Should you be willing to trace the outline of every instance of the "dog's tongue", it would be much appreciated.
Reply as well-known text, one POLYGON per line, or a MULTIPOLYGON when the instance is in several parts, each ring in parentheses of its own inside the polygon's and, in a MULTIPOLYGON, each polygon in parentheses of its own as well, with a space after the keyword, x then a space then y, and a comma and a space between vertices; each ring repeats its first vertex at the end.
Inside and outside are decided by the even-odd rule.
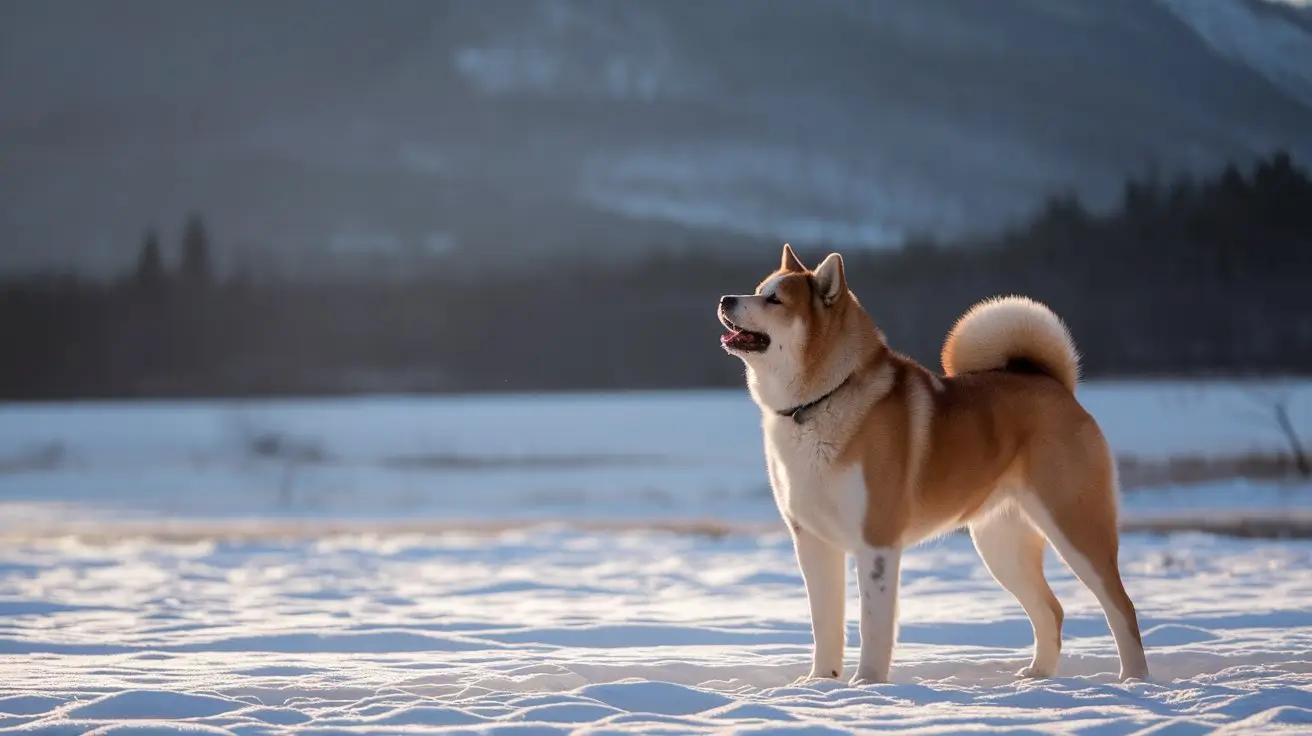
POLYGON ((727 348, 753 352, 764 351, 769 344, 769 339, 767 335, 740 328, 726 326, 727 331, 720 338, 722 344, 727 348))

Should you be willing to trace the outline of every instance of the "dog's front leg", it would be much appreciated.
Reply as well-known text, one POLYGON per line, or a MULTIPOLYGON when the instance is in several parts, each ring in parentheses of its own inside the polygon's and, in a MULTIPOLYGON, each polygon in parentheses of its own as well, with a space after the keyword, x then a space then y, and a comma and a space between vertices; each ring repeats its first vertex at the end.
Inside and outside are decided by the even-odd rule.
POLYGON ((897 637, 897 600, 900 575, 901 550, 890 547, 865 547, 856 554, 857 560, 858 586, 860 594, 860 655, 858 669, 851 682, 855 685, 888 682, 893 650, 897 637))
POLYGON ((836 679, 842 676, 845 640, 845 603, 846 591, 845 568, 845 553, 795 523, 791 524, 796 554, 808 598, 814 642, 812 669, 805 679, 826 678, 836 679))

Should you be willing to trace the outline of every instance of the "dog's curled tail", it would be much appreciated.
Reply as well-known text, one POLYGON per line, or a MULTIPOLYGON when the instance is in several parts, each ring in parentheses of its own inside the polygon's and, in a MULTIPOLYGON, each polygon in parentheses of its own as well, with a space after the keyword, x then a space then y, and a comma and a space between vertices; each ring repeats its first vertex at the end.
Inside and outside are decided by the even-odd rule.
POLYGON ((1048 306, 1021 296, 1008 296, 989 299, 977 303, 958 320, 946 339, 941 354, 941 362, 946 375, 950 376, 992 370, 1045 374, 1059 381, 1073 393, 1080 377, 1079 355, 1071 335, 1062 320, 1048 306))

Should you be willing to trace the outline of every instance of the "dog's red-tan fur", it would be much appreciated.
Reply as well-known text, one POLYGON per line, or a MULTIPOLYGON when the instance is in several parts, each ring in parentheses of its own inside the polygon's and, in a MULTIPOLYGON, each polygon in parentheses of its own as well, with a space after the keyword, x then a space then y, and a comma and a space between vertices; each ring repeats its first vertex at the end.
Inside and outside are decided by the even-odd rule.
MULTIPOLYGON (((744 355, 754 398, 761 403, 775 490, 802 456, 824 467, 807 476, 814 485, 837 484, 845 471, 859 469, 865 496, 858 541, 829 533, 826 542, 853 555, 867 549, 901 549, 955 528, 970 527, 986 563, 1004 586, 1016 593, 1034 622, 1038 652, 1028 675, 1049 675, 1060 647, 1061 606, 1042 576, 1044 543, 1049 540, 1101 601, 1117 639, 1122 678, 1148 676, 1135 609, 1122 584, 1118 566, 1117 483, 1112 455, 1096 421, 1075 398, 1078 360, 1064 325, 1042 305, 1020 298, 981 303, 961 320, 943 347, 944 375, 936 374, 889 347, 875 323, 847 287, 841 257, 833 255, 815 271, 805 268, 787 245, 778 268, 745 299, 768 299, 734 308, 735 321, 772 337, 769 350, 744 355), (822 396, 840 386, 809 426, 792 427, 777 412, 822 396), (1038 641, 1050 638, 1055 621, 1056 642, 1038 641)), ((822 492, 794 482, 789 503, 797 509, 799 494, 822 492)), ((800 534, 802 523, 788 519, 800 534)))

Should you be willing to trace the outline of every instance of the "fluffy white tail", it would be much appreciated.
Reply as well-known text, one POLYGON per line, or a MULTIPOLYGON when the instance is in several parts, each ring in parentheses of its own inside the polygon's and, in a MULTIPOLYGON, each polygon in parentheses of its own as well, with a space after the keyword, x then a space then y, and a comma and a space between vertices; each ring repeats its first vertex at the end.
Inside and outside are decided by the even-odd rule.
POLYGON ((942 367, 948 376, 991 370, 999 370, 1045 374, 1057 379, 1073 393, 1079 380, 1079 355, 1071 335, 1062 320, 1045 305, 1022 296, 1009 296, 985 300, 975 305, 958 320, 946 339, 941 354, 942 367))

